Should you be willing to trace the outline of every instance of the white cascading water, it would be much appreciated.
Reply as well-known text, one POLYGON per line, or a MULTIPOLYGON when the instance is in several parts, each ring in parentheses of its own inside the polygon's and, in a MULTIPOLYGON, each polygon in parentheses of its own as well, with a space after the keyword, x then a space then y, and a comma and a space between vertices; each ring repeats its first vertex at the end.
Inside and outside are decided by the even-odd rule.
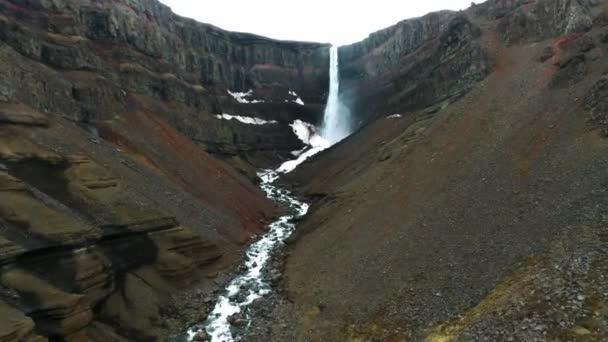
POLYGON ((332 46, 330 53, 330 86, 328 99, 324 114, 324 118, 320 136, 324 138, 332 145, 340 141, 346 137, 351 133, 351 123, 350 112, 346 106, 341 102, 340 95, 339 62, 337 46, 332 46))
MULTIPOLYGON (((260 186, 269 198, 288 209, 289 213, 268 225, 268 231, 247 249, 245 262, 240 267, 241 271, 225 287, 216 300, 215 305, 205 321, 190 328, 184 336, 183 341, 192 341, 199 338, 213 342, 232 342, 241 340, 245 331, 252 323, 252 313, 247 309, 253 302, 270 294, 273 288, 268 278, 269 264, 273 252, 284 243, 296 228, 296 221, 307 213, 310 205, 299 200, 290 192, 275 183, 281 173, 289 173, 310 157, 347 137, 351 133, 350 118, 350 111, 341 103, 339 95, 338 51, 337 47, 332 47, 330 56, 330 91, 325 111, 321 134, 317 134, 314 126, 297 120, 291 125, 295 133, 307 147, 303 150, 296 153, 298 158, 284 163, 278 170, 264 170, 258 174, 262 181, 260 186), (239 314, 244 320, 244 327, 239 328, 233 327, 230 321, 234 314, 239 314)), ((241 118, 243 123, 259 123, 249 121, 241 118)), ((229 119, 234 117, 225 115, 219 117, 229 119)))
POLYGON ((228 342, 241 341, 243 330, 250 326, 253 318, 251 314, 247 309, 253 302, 270 294, 272 290, 271 282, 268 278, 268 272, 272 254, 278 247, 282 246, 295 229, 296 225, 295 221, 305 215, 309 208, 308 204, 297 199, 290 191, 283 189, 274 183, 279 177, 278 172, 271 170, 265 170, 257 174, 262 181, 260 186, 267 196, 278 204, 288 209, 289 213, 280 217, 275 221, 268 225, 268 231, 247 249, 245 261, 240 267, 242 271, 231 280, 220 294, 217 299, 214 307, 205 321, 190 328, 185 337, 186 342, 195 340, 197 334, 204 331, 206 336, 205 341, 216 342, 228 342), (245 321, 239 335, 230 322, 230 316, 240 313, 245 321))

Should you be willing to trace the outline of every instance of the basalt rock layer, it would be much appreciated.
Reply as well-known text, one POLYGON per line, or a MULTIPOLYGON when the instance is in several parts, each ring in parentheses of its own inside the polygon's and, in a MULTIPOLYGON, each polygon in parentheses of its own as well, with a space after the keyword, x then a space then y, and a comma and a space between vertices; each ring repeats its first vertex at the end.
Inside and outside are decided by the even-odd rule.
POLYGON ((173 14, 169 8, 154 0, 122 1, 25 1, 3 0, 0 4, 0 32, 2 61, 9 67, 3 69, 0 100, 22 103, 46 112, 51 112, 79 122, 111 124, 116 119, 115 114, 129 112, 144 106, 152 107, 181 132, 210 152, 225 158, 251 156, 250 164, 268 164, 268 159, 276 163, 279 157, 303 146, 295 139, 291 139, 288 124, 297 118, 315 123, 319 121, 328 81, 328 45, 313 43, 282 42, 244 33, 232 33, 173 14), (228 127, 212 116, 223 113, 274 119, 277 115, 284 119, 272 129, 228 127), (16 67, 24 63, 11 60, 23 58, 53 70, 53 79, 32 69, 31 73, 16 67), (264 103, 244 106, 231 97, 227 92, 246 92, 253 89, 255 99, 264 103), (289 92, 295 92, 306 105, 295 104, 289 92), (141 96, 138 102, 133 100, 133 95, 141 96))
POLYGON ((243 246, 279 211, 254 185, 252 172, 256 167, 275 165, 292 151, 304 147, 288 126, 296 119, 318 123, 327 86, 328 45, 277 41, 249 34, 233 33, 177 16, 156 0, 87 1, 75 0, 0 0, 0 221, 0 341, 165 341, 169 332, 184 328, 186 323, 201 318, 203 299, 238 258, 243 246), (265 126, 217 119, 218 113, 254 117, 274 122, 265 126), (181 295, 194 305, 191 311, 174 305, 181 295), (245 92, 254 89, 245 101, 229 93, 245 92))
POLYGON ((462 12, 452 12, 448 11, 433 13, 420 18, 406 20, 386 29, 374 33, 361 42, 340 48, 341 80, 344 99, 349 103, 360 126, 380 116, 426 108, 430 111, 434 111, 467 93, 471 88, 495 69, 496 64, 500 63, 500 53, 496 50, 499 44, 509 45, 525 42, 533 42, 553 37, 564 36, 587 31, 594 25, 601 25, 606 22, 605 6, 602 1, 594 0, 555 1, 537 0, 503 0, 484 2, 462 12), (488 25, 492 26, 492 36, 483 36, 482 32, 488 30, 488 25))
POLYGON ((358 124, 364 124, 380 116, 428 107, 461 96, 491 71, 491 62, 482 51, 481 28, 465 14, 446 11, 427 15, 423 17, 404 21, 394 26, 372 34, 364 41, 340 48, 340 71, 343 96, 353 112, 358 124))

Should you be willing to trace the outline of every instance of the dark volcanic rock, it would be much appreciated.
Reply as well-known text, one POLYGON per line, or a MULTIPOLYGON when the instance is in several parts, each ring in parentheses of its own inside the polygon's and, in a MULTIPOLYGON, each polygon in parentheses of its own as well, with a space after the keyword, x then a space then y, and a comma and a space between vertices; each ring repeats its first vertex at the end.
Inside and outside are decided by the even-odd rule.
POLYGON ((274 164, 291 151, 302 147, 294 137, 288 138, 292 131, 287 125, 297 118, 314 123, 319 121, 328 85, 329 45, 274 40, 250 34, 228 32, 213 26, 177 16, 167 7, 154 0, 118 1, 109 2, 61 0, 51 2, 38 0, 26 1, 7 0, 0 2, 0 40, 4 43, 0 48, 0 58, 5 66, 1 73, 0 100, 23 103, 38 110, 55 113, 75 121, 97 123, 114 119, 116 114, 143 107, 162 113, 175 127, 209 151, 229 160, 236 154, 243 155, 246 162, 266 166, 274 164), (225 113, 279 120, 281 124, 268 127, 227 125, 214 119, 212 115, 225 113), (240 104, 228 94, 226 90, 244 92, 255 90, 254 95, 265 103, 254 107, 240 104), (23 61, 23 56, 58 71, 51 77, 47 75, 51 70, 40 73, 23 61), (294 103, 289 91, 295 91, 307 105, 301 106, 294 103), (141 97, 134 101, 134 93, 141 97))
POLYGON ((328 45, 278 41, 248 34, 233 33, 175 15, 156 0, 26 0, 0 0, 0 217, 0 341, 86 340, 90 341, 166 340, 169 329, 185 329, 185 322, 199 318, 203 305, 186 297, 194 284, 207 295, 215 284, 204 276, 237 261, 240 249, 277 210, 252 183, 229 164, 246 173, 258 165, 274 166, 289 152, 303 147, 288 125, 297 119, 318 123, 328 83, 328 45), (216 113, 260 117, 277 123, 257 126, 216 119, 216 113), (227 92, 249 91, 265 103, 241 104, 227 92), (191 304, 178 310, 166 309, 179 300, 191 304), (307 105, 294 103, 299 96, 307 105))
POLYGON ((507 3, 508 5, 503 7, 504 15, 498 24, 498 30, 501 37, 508 44, 529 40, 541 40, 546 38, 576 33, 589 30, 593 24, 593 16, 591 9, 596 1, 592 0, 550 0, 528 1, 510 1, 490 0, 485 6, 491 8, 498 3, 507 3))
POLYGON ((571 85, 580 81, 583 79, 588 71, 588 68, 585 54, 579 54, 571 56, 560 62, 559 68, 553 77, 551 81, 550 85, 555 87, 571 85))
POLYGON ((590 121, 597 127, 601 129, 602 133, 606 136, 608 136, 608 76, 604 76, 595 84, 585 98, 585 106, 589 113, 590 121))
POLYGON ((447 11, 430 14, 421 18, 407 20, 387 29, 374 33, 364 41, 340 48, 341 76, 344 96, 360 123, 381 115, 404 112, 429 106, 463 93, 488 73, 490 68, 483 55, 480 42, 481 30, 463 14, 447 11))
MULTIPOLYGON (((333 198, 318 198, 295 234, 282 285, 290 303, 278 303, 266 320, 254 322, 252 330, 260 332, 251 341, 479 341, 608 340, 605 311, 608 306, 606 287, 606 211, 608 200, 605 189, 608 144, 588 124, 606 133, 607 66, 606 47, 598 42, 605 28, 585 26, 608 7, 608 1, 520 1, 498 0, 475 6, 464 13, 445 13, 405 22, 341 50, 345 91, 364 97, 363 104, 354 108, 358 116, 400 113, 401 118, 379 118, 289 175, 291 181, 310 194, 331 193, 333 198), (428 108, 414 94, 438 95, 421 86, 447 75, 444 85, 471 89, 457 101, 442 101, 428 108), (462 54, 481 50, 481 59, 434 59, 452 50, 439 46, 442 36, 462 54), (475 83, 466 78, 459 84, 456 77, 480 62, 488 68, 484 81, 475 83), (425 73, 427 63, 440 69, 447 65, 453 73, 425 73)), ((441 83, 431 89, 443 90, 441 83)))

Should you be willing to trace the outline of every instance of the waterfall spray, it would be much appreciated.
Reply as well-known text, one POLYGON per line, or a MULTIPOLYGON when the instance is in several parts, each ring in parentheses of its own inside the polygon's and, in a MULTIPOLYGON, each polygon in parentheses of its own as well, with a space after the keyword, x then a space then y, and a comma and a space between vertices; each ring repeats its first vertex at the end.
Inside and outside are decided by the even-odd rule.
POLYGON ((347 137, 351 133, 350 112, 346 106, 340 101, 340 89, 338 47, 333 45, 330 52, 330 86, 329 95, 324 115, 323 123, 321 131, 321 135, 332 145, 347 137))

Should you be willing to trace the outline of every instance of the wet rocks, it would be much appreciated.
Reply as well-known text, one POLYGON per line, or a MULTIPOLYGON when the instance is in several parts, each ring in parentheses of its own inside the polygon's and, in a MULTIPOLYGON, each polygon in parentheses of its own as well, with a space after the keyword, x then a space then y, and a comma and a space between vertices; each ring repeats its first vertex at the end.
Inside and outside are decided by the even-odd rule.
MULTIPOLYGON (((268 303, 272 303, 273 294, 269 286, 277 287, 281 279, 281 270, 283 266, 283 260, 286 254, 282 240, 288 237, 293 231, 295 225, 287 223, 291 220, 291 216, 282 216, 268 226, 269 230, 265 235, 260 237, 251 245, 243 258, 235 276, 226 286, 224 292, 217 293, 220 298, 219 302, 225 305, 228 298, 228 305, 239 312, 227 317, 218 311, 205 322, 216 329, 222 329, 223 333, 230 333, 234 336, 243 335, 245 327, 248 327, 256 315, 266 316, 269 307, 268 303), (245 306, 251 295, 257 299, 245 306), (260 266, 262 266, 261 273, 257 273, 260 266)), ((303 210, 307 205, 293 197, 288 192, 273 184, 274 180, 263 181, 261 187, 270 199, 279 200, 286 205, 293 216, 303 215, 303 210)))
POLYGON ((247 325, 248 321, 245 315, 241 313, 237 313, 228 317, 228 323, 235 327, 243 327, 247 325))
POLYGON ((202 342, 209 341, 211 338, 207 332, 205 331, 201 331, 199 332, 193 336, 193 341, 200 342, 202 342))
POLYGON ((273 286, 277 286, 281 280, 282 279, 282 275, 280 271, 276 270, 272 270, 269 274, 269 280, 273 286))

